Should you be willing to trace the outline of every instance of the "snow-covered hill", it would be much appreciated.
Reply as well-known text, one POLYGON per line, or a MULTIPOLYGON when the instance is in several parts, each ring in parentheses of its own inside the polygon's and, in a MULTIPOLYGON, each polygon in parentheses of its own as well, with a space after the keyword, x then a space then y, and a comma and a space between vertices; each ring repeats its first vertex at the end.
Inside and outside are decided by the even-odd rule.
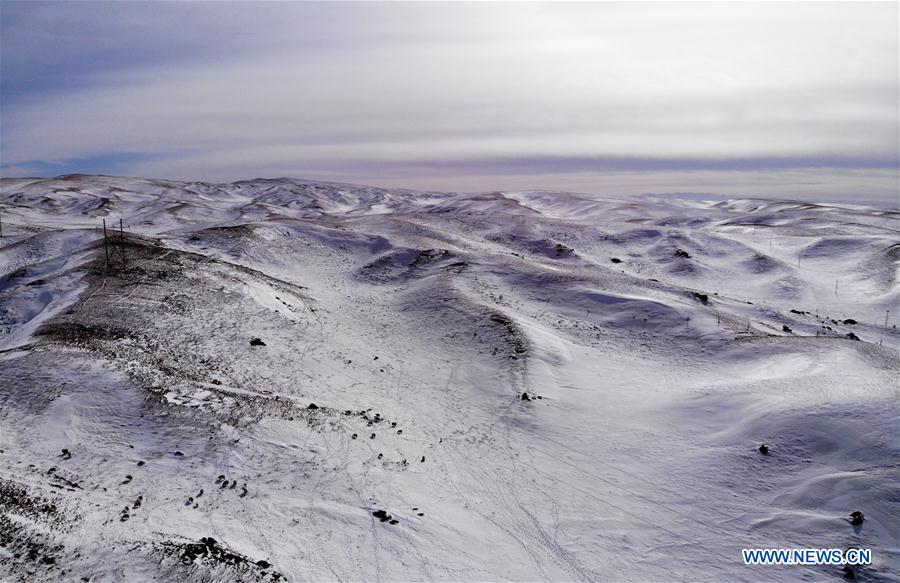
POLYGON ((0 579, 73 581, 374 580, 733 581, 840 579, 841 567, 750 567, 742 564, 741 547, 872 548, 875 562, 855 573, 863 581, 899 581, 898 346, 900 212, 896 209, 760 200, 707 201, 666 197, 615 198, 551 192, 426 193, 287 179, 216 184, 75 175, 49 179, 3 179, 0 192, 0 579), (855 509, 865 513, 864 525, 853 527, 847 517, 855 509))

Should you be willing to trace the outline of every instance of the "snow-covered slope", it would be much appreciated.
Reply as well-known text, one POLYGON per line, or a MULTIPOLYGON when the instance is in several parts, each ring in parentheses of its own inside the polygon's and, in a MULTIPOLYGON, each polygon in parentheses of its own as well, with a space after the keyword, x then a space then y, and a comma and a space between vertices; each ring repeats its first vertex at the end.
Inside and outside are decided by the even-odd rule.
POLYGON ((900 212, 886 209, 760 200, 711 201, 602 197, 550 192, 423 193, 289 179, 214 184, 77 175, 48 179, 3 179, 0 187, 0 578, 6 580, 172 581, 475 580, 749 581, 841 578, 841 567, 750 567, 742 564, 741 547, 872 548, 875 562, 855 573, 863 581, 898 581, 898 346, 900 212), (846 516, 862 510, 866 522, 854 528, 846 516))

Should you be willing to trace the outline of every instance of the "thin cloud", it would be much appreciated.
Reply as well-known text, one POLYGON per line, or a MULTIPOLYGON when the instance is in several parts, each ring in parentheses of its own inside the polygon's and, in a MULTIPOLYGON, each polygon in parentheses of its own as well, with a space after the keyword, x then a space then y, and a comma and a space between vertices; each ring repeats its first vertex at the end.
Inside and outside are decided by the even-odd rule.
POLYGON ((3 174, 10 175, 15 165, 76 164, 78 160, 124 157, 115 170, 171 177, 233 178, 238 167, 247 176, 272 175, 366 176, 378 181, 401 177, 412 187, 440 178, 445 189, 469 186, 481 175, 491 184, 504 175, 511 184, 530 179, 550 189, 549 179, 602 172, 740 171, 745 173, 814 168, 895 170, 899 148, 897 6, 893 4, 678 4, 674 5, 568 4, 154 4, 116 4, 97 11, 78 11, 78 3, 54 9, 4 2, 2 145, 3 174), (72 71, 56 86, 47 76, 30 85, 28 70, 57 70, 63 65, 72 71), (47 36, 68 29, 56 50, 47 36), (29 24, 36 35, 7 34, 29 24))

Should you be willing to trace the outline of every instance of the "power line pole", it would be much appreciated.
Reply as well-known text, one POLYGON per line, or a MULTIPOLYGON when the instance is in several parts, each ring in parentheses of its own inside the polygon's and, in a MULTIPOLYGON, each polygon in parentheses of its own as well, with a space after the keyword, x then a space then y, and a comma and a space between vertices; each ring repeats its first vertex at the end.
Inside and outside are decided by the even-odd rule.
POLYGON ((121 255, 123 263, 123 271, 127 271, 124 243, 124 232, 122 219, 120 217, 120 247, 121 255))
POLYGON ((111 274, 110 273, 109 258, 109 254, 107 236, 106 222, 103 218, 103 230, 104 240, 105 262, 107 275, 111 274))

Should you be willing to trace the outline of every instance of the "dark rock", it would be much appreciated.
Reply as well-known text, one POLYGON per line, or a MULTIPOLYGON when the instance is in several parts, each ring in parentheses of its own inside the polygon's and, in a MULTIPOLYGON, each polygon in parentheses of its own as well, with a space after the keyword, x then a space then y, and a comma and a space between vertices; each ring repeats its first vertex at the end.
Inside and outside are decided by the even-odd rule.
POLYGON ((677 257, 687 258, 691 258, 691 255, 686 251, 679 248, 677 248, 674 254, 677 257))
POLYGON ((857 323, 857 321, 853 319, 845 319, 844 321, 843 319, 843 324, 848 325, 856 325, 857 323))
POLYGON ((613 258, 610 259, 611 262, 616 264, 621 263, 621 259, 613 257, 613 258))
POLYGON ((320 408, 315 404, 313 403, 310 403, 307 408, 310 410, 316 410, 320 408))
POLYGON ((141 460, 139 460, 136 465, 139 467, 145 465, 145 461, 141 460))
POLYGON ((843 577, 848 580, 855 580, 856 576, 855 571, 848 565, 843 567, 843 577))
POLYGON ((266 343, 264 342, 259 338, 255 338, 250 340, 250 345, 253 346, 266 346, 266 343))
POLYGON ((860 339, 855 333, 851 332, 846 335, 847 337, 848 338, 852 340, 860 341, 860 339))
POLYGON ((864 514, 859 511, 855 511, 850 514, 851 523, 853 526, 857 526, 862 525, 865 519, 864 514))
POLYGON ((529 401, 531 400, 527 392, 523 392, 520 398, 523 401, 529 401))
POLYGON ((256 562, 256 565, 262 568, 268 568, 272 565, 271 564, 264 560, 260 560, 256 562))
POLYGON ((769 447, 765 444, 763 444, 759 446, 758 450, 761 454, 766 455, 768 455, 769 451, 769 447))
POLYGON ((707 294, 703 294, 698 292, 692 292, 692 296, 699 301, 704 304, 708 303, 709 298, 707 294))
POLYGON ((355 433, 351 435, 351 439, 357 439, 358 435, 355 433))
POLYGON ((421 460, 419 461, 422 463, 426 462, 425 461, 425 456, 422 456, 421 460))
POLYGON ((791 334, 792 330, 789 326, 785 325, 783 325, 782 328, 783 331, 791 334))
POLYGON ((382 522, 386 522, 392 518, 386 511, 382 510, 378 510, 372 513, 377 518, 382 522))

